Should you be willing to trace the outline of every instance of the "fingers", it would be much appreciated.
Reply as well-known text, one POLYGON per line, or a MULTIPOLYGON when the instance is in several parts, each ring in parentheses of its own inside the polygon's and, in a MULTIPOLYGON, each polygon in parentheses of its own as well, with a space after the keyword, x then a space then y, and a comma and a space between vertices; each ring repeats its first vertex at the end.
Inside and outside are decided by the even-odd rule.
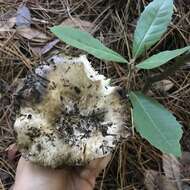
POLYGON ((17 175, 21 175, 20 174, 23 170, 24 166, 25 168, 26 163, 25 159, 21 157, 19 160, 17 167, 17 173, 16 171, 17 175))
MULTIPOLYGON (((62 190, 64 186, 66 186, 69 180, 67 180, 68 176, 68 172, 64 170, 57 170, 44 167, 41 167, 29 162, 22 158, 19 161, 16 173, 15 183, 13 189, 16 190, 32 190, 36 189, 45 190, 62 190)), ((66 190, 69 188, 65 188, 66 190)))
POLYGON ((59 190, 63 189, 64 186, 66 190, 69 189, 73 189, 68 186, 72 186, 74 184, 81 184, 83 188, 83 190, 92 189, 94 188, 96 178, 99 174, 107 165, 111 158, 111 154, 110 156, 103 157, 90 162, 89 165, 82 169, 78 170, 74 169, 69 170, 61 169, 62 170, 56 169, 57 170, 38 166, 29 162, 22 158, 20 160, 18 164, 16 175, 16 179, 15 184, 13 189, 16 190, 26 190, 39 188, 45 190, 55 189, 59 190))
POLYGON ((99 158, 90 162, 90 163, 87 167, 87 169, 91 170, 94 174, 95 172, 96 178, 102 170, 106 168, 107 165, 111 159, 111 155, 108 155, 108 156, 101 158, 99 158))
POLYGON ((111 155, 108 155, 108 156, 91 161, 89 165, 84 168, 86 169, 84 169, 80 172, 80 176, 85 179, 89 179, 92 183, 95 183, 95 180, 96 178, 103 169, 105 169, 107 165, 111 159, 111 155))

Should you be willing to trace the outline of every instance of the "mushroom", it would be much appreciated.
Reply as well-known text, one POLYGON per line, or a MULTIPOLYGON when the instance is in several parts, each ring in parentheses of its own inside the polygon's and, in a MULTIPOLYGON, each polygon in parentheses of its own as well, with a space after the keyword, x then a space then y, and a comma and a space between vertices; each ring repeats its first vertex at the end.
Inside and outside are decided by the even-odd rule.
POLYGON ((59 55, 52 57, 53 63, 40 65, 35 70, 33 74, 29 74, 24 80, 22 85, 17 92, 17 96, 20 101, 20 110, 17 115, 14 127, 17 137, 17 141, 18 147, 24 157, 29 160, 40 165, 55 168, 65 165, 69 166, 84 165, 90 161, 107 155, 114 151, 115 147, 123 138, 127 138, 129 134, 125 126, 124 117, 125 119, 125 103, 119 95, 117 91, 117 87, 110 86, 110 80, 105 79, 103 75, 98 74, 93 68, 90 63, 84 55, 77 58, 70 58, 59 55))

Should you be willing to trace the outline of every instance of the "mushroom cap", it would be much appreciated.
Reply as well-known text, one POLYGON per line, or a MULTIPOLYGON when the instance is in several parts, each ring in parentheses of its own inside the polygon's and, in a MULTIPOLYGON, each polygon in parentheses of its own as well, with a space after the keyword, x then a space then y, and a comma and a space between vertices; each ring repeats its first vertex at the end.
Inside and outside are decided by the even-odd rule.
POLYGON ((45 64, 37 67, 34 74, 29 74, 17 92, 21 102, 20 112, 17 116, 14 126, 17 136, 17 144, 24 157, 33 162, 43 166, 48 166, 55 168, 65 165, 73 166, 86 164, 90 161, 107 155, 111 153, 121 139, 125 138, 129 135, 124 123, 125 111, 125 103, 117 93, 117 87, 109 86, 110 80, 106 80, 104 76, 97 73, 92 67, 86 56, 81 56, 77 58, 66 58, 62 56, 53 56, 53 64, 45 64))

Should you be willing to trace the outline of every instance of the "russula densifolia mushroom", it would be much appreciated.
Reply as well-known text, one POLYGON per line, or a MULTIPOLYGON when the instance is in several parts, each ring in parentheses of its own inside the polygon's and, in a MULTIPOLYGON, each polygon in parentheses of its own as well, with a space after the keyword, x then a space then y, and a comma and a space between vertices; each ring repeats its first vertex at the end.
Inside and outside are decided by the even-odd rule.
POLYGON ((78 58, 65 58, 61 56, 52 57, 53 64, 38 66, 33 74, 29 74, 24 81, 17 94, 21 102, 20 111, 16 119, 14 126, 17 136, 17 143, 20 150, 25 158, 40 165, 47 166, 54 168, 64 165, 83 165, 94 159, 105 156, 111 153, 120 140, 128 136, 124 123, 125 103, 121 99, 117 92, 117 88, 109 85, 110 80, 106 80, 104 76, 97 73, 93 68, 85 56, 81 56, 78 58))

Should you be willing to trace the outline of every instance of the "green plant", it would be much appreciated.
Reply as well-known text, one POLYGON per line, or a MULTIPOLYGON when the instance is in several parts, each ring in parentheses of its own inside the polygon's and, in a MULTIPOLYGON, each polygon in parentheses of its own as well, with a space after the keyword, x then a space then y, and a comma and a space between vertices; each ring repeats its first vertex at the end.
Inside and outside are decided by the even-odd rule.
MULTIPOLYGON (((164 64, 180 55, 184 54, 190 50, 190 46, 183 48, 170 51, 164 51, 154 55, 145 60, 144 60, 137 64, 137 58, 143 57, 143 54, 159 41, 162 36, 167 29, 167 27, 171 21, 173 12, 173 0, 153 0, 143 11, 138 21, 134 35, 132 51, 133 58, 128 61, 120 55, 112 50, 106 47, 98 40, 92 37, 89 33, 80 31, 80 30, 72 28, 68 26, 63 27, 61 26, 55 26, 50 29, 55 35, 68 44, 74 47, 84 50, 98 58, 111 61, 126 63, 129 65, 129 72, 128 79, 130 84, 131 75, 135 70, 144 69, 154 69, 164 64)), ((153 145, 163 152, 172 154, 176 156, 181 156, 180 140, 182 135, 182 126, 177 122, 175 117, 165 108, 155 100, 142 94, 142 92, 130 91, 130 86, 128 86, 129 94, 129 98, 133 107, 133 111, 132 115, 134 120, 134 124, 137 131, 153 145)), ((166 75, 168 73, 162 73, 166 75)))

